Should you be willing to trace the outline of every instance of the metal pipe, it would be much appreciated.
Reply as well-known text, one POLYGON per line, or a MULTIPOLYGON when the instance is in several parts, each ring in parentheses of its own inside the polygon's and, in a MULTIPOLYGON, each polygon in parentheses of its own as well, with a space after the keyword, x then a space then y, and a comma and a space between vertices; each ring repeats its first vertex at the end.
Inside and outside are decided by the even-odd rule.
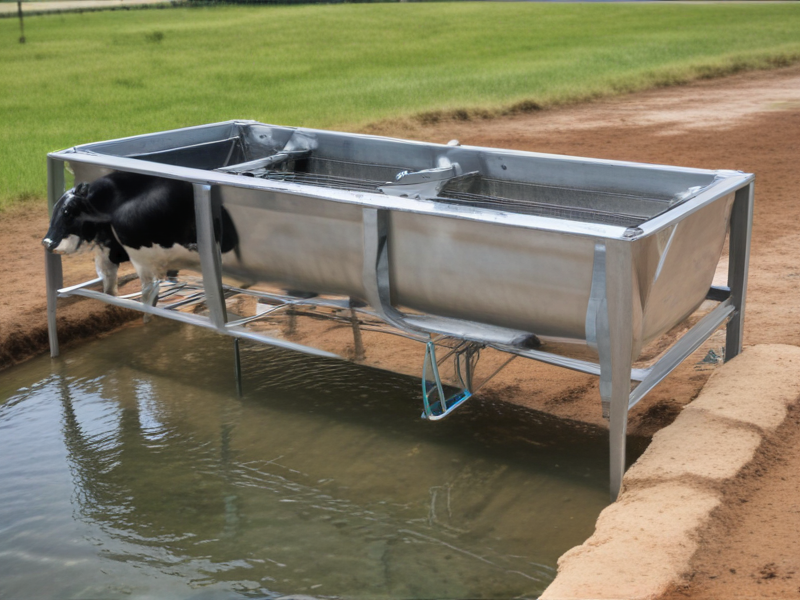
MULTIPOLYGON (((597 376, 601 375, 601 367, 598 363, 567 357, 552 353, 539 350, 532 350, 516 348, 511 346, 500 344, 489 344, 489 346, 503 352, 507 352, 515 355, 575 371, 597 376)), ((652 368, 636 368, 631 370, 631 380, 636 381, 642 381, 648 376, 652 368)))
POLYGON ((90 280, 71 286, 64 288, 57 288, 58 295, 61 296, 67 295, 74 291, 74 290, 91 287, 102 283, 104 281, 99 277, 94 279, 90 280))
POLYGON ((88 289, 78 289, 61 297, 74 296, 81 296, 101 301, 113 305, 176 321, 209 329, 235 337, 252 340, 269 345, 306 354, 320 357, 341 359, 341 357, 333 353, 307 346, 255 333, 240 327, 223 328, 221 332, 208 318, 198 315, 190 314, 179 311, 172 311, 166 308, 154 307, 136 301, 124 299, 88 289))
MULTIPOLYGON (((58 291, 63 285, 63 276, 61 256, 45 250, 45 266, 48 336, 51 357, 56 358, 59 354, 59 345, 57 329, 57 307, 58 291)), ((65 186, 64 169, 64 162, 48 156, 47 163, 47 190, 48 212, 52 217, 53 207, 63 194, 65 186)))
POLYGON ((713 332, 727 320, 734 311, 733 305, 730 300, 726 300, 705 316, 695 325, 677 342, 670 348, 648 372, 648 374, 630 394, 629 403, 629 408, 635 406, 641 399, 709 338, 713 332))

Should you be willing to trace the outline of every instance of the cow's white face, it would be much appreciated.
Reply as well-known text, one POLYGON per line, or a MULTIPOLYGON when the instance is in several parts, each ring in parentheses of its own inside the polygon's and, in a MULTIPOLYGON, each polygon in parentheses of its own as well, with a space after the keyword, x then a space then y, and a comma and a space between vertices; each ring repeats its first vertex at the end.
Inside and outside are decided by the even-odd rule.
MULTIPOLYGON (((81 244, 81 238, 74 234, 69 234, 67 237, 63 238, 59 244, 53 249, 50 251, 56 254, 71 254, 76 252, 81 244)), ((48 245, 52 241, 45 237, 42 244, 48 245)))

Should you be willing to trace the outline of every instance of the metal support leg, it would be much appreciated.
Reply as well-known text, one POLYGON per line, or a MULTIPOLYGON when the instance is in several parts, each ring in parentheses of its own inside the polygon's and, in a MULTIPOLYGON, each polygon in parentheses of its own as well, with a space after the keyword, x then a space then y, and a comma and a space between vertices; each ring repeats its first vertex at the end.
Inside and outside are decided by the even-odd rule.
POLYGON ((64 193, 65 189, 65 184, 64 165, 63 161, 54 159, 48 156, 47 161, 47 174, 48 178, 47 187, 48 213, 51 217, 54 206, 64 193))
POLYGON ((239 338, 234 338, 234 367, 237 393, 239 397, 243 397, 242 367, 241 369, 240 341, 239 338))
POLYGON ((358 362, 363 361, 365 357, 365 352, 358 318, 355 310, 351 305, 350 312, 350 317, 354 340, 354 360, 358 362))
MULTIPOLYGON (((45 267, 47 310, 48 333, 51 357, 56 358, 59 354, 59 347, 57 331, 57 290, 63 287, 63 276, 61 256, 45 251, 45 267)), ((47 164, 48 183, 47 188, 48 212, 51 216, 55 204, 63 194, 65 190, 64 163, 58 160, 48 157, 47 164)))
MULTIPOLYGON (((211 323, 220 331, 226 331, 227 314, 221 274, 221 255, 219 245, 215 235, 214 223, 220 221, 221 206, 215 189, 208 185, 200 184, 194 184, 194 199, 198 250, 200 257, 205 297, 211 323)), ((237 392, 240 397, 243 393, 242 384, 239 339, 234 338, 234 366, 237 392)), ((220 222, 218 230, 222 231, 220 222)))
POLYGON ((295 335, 297 331, 297 315, 295 310, 291 306, 286 310, 287 320, 286 325, 284 331, 284 336, 291 337, 295 335))
POLYGON ((214 234, 214 226, 215 214, 220 212, 215 210, 212 186, 203 184, 194 184, 194 195, 196 219, 198 250, 200 257, 206 303, 208 307, 211 321, 217 329, 224 330, 227 317, 221 277, 221 259, 220 250, 214 234))
POLYGON ((606 245, 606 293, 599 312, 597 321, 597 338, 601 367, 601 394, 610 407, 610 496, 615 501, 620 491, 626 464, 626 440, 629 400, 631 390, 633 294, 632 285, 632 257, 630 244, 626 242, 609 241, 606 245))
POLYGON ((57 292, 63 285, 62 264, 60 255, 53 254, 45 250, 45 265, 46 287, 47 311, 48 333, 51 357, 56 358, 59 354, 59 346, 57 330, 57 292))
POLYGON ((730 220, 729 253, 728 282, 735 311, 727 326, 725 354, 725 361, 729 360, 739 354, 742 349, 746 291, 748 276, 749 254, 753 215, 754 197, 754 183, 753 182, 736 192, 730 220))
POLYGON ((606 292, 606 247, 604 243, 596 243, 594 252, 592 282, 585 326, 587 344, 598 352, 600 367, 600 390, 602 410, 602 416, 605 420, 610 418, 611 376, 611 363, 608 332, 608 322, 606 292))

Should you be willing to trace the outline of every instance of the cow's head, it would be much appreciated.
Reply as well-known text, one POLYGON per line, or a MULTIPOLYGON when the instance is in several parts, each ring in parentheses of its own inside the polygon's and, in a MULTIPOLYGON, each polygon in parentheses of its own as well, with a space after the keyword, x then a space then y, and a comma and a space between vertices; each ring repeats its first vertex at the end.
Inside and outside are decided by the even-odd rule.
POLYGON ((42 243, 48 251, 59 254, 70 254, 76 252, 84 241, 91 241, 94 237, 95 224, 90 217, 95 212, 89 201, 89 184, 83 182, 63 195, 54 206, 49 229, 42 243))

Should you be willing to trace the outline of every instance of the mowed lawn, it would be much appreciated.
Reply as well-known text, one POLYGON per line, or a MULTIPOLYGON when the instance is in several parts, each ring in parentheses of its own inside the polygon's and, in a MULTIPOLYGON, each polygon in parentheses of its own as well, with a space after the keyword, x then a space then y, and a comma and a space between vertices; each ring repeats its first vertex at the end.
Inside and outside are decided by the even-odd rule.
POLYGON ((547 105, 688 80, 693 77, 791 62, 800 58, 800 4, 597 4, 471 3, 467 2, 218 7, 102 12, 31 17, 25 20, 26 44, 19 44, 16 19, 0 19, 0 207, 18 199, 45 196, 45 152, 87 142, 235 118, 255 119, 276 124, 348 129, 383 119, 441 110, 474 109, 501 110, 524 101, 547 105))

